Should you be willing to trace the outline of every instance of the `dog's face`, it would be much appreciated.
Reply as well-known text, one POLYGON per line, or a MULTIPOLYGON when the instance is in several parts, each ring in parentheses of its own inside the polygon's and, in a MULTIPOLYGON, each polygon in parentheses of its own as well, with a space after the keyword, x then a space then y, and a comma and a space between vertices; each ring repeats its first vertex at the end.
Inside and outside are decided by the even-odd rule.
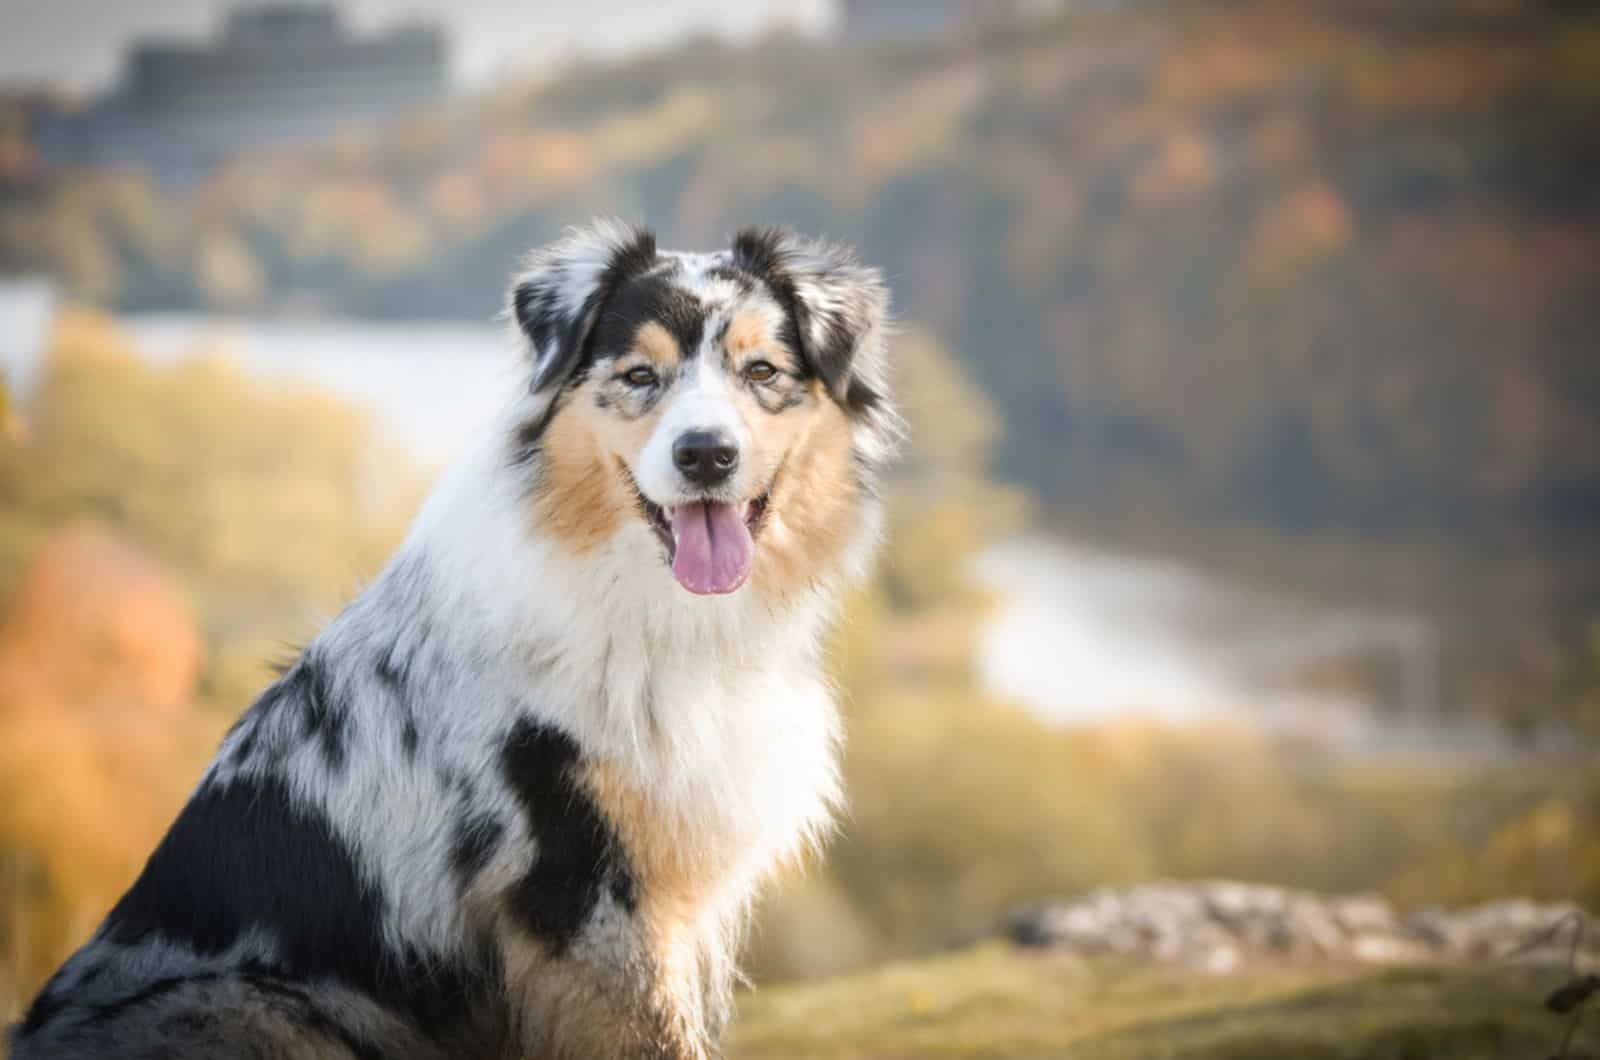
POLYGON ((805 585, 838 560, 860 528, 860 506, 891 446, 894 427, 882 366, 886 295, 878 276, 844 252, 773 230, 746 230, 726 252, 694 255, 658 252, 650 233, 606 224, 577 232, 535 255, 512 291, 512 313, 532 348, 535 392, 549 397, 518 441, 519 452, 538 466, 533 498, 542 523, 581 553, 624 536, 667 565, 683 588, 694 594, 731 594, 751 579, 758 588, 779 592, 805 585))

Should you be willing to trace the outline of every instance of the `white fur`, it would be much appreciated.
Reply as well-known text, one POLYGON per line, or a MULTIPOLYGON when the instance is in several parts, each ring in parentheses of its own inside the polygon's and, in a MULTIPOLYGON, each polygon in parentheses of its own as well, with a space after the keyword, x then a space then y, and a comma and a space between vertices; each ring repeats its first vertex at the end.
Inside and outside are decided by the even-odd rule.
MULTIPOLYGON (((731 384, 718 357, 701 356, 689 362, 640 457, 636 480, 645 497, 666 508, 688 498, 693 484, 685 482, 673 459, 674 444, 678 438, 690 431, 717 431, 729 438, 742 455, 752 446, 751 430, 733 400, 731 384)), ((718 489, 733 497, 750 497, 765 487, 752 482, 749 462, 742 459, 727 483, 718 489)))

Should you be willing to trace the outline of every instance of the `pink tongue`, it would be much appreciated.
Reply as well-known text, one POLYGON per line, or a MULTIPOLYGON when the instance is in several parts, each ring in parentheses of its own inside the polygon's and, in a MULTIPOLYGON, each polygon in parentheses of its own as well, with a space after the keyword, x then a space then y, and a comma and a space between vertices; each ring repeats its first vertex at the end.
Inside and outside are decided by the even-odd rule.
POLYGON ((740 512, 741 506, 719 502, 695 502, 674 507, 671 512, 671 529, 676 542, 673 569, 675 576, 683 587, 696 594, 719 594, 732 592, 740 587, 748 576, 752 565, 753 541, 740 512))

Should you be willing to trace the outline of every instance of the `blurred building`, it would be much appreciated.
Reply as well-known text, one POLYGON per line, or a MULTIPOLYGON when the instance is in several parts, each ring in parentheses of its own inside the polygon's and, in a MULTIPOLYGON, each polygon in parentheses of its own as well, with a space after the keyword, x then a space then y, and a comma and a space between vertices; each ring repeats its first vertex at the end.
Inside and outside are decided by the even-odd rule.
POLYGON ((1114 6, 1119 0, 844 0, 841 6, 840 28, 845 40, 853 42, 875 42, 899 39, 913 40, 940 36, 997 22, 1041 17, 1073 9, 1114 6))
POLYGON ((379 35, 357 36, 347 28, 332 7, 315 4, 287 4, 232 12, 219 38, 205 42, 145 40, 130 46, 117 90, 77 112, 57 117, 40 130, 41 149, 49 163, 143 166, 167 183, 180 183, 204 173, 226 156, 240 149, 324 140, 342 131, 373 126, 441 97, 447 86, 449 44, 441 28, 426 24, 405 25, 379 35))

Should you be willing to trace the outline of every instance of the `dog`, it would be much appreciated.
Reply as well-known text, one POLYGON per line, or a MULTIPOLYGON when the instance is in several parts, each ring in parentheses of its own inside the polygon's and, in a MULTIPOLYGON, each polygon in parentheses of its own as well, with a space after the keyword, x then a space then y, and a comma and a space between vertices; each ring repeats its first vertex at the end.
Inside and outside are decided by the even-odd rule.
POLYGON ((443 473, 394 557, 239 719, 141 874, 91 938, 44 987, 11 1037, 15 1060, 73 1057, 248 1058, 714 1058, 730 1009, 743 928, 760 883, 823 839, 840 798, 836 759, 839 725, 820 646, 842 588, 866 574, 882 522, 879 483, 902 434, 887 382, 887 288, 852 252, 777 229, 745 229, 717 253, 660 252, 651 231, 600 220, 534 253, 512 285, 507 316, 527 355, 524 386, 477 446, 443 473))

